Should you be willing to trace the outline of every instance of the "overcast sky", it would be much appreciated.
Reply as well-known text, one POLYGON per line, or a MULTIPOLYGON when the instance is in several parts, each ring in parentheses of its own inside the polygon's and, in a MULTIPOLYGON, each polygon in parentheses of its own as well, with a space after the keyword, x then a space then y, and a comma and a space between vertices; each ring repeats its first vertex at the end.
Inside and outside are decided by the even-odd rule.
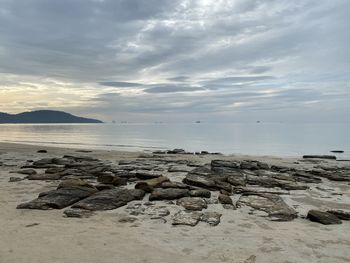
POLYGON ((13 113, 39 109, 57 109, 84 116, 95 117, 107 121, 195 121, 266 121, 289 122, 350 121, 350 0, 305 0, 301 1, 279 0, 75 0, 0 0, 0 111, 13 113))

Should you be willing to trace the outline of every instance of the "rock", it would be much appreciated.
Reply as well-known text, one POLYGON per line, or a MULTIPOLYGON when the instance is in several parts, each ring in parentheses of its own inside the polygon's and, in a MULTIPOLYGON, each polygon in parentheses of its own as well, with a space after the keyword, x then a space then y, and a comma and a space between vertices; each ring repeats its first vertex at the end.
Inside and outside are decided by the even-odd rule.
POLYGON ((183 180, 184 183, 190 185, 206 188, 207 188, 211 190, 216 190, 216 185, 215 181, 206 176, 199 175, 197 174, 189 173, 183 180))
POLYGON ((185 189, 189 189, 192 187, 190 186, 189 186, 183 183, 179 182, 174 182, 166 181, 157 186, 155 187, 162 188, 174 188, 185 189))
POLYGON ((38 209, 42 210, 53 209, 61 209, 71 205, 79 201, 80 200, 90 196, 96 192, 93 189, 87 188, 83 190, 81 189, 59 189, 47 192, 39 197, 33 200, 26 203, 23 203, 17 206, 17 209, 38 209))
POLYGON ((88 190, 92 190, 90 191, 95 192, 99 191, 96 189, 96 187, 89 183, 80 179, 69 179, 63 181, 58 185, 57 189, 75 189, 88 190))
POLYGON ((173 217, 172 220, 172 225, 186 225, 193 226, 197 225, 202 215, 202 213, 196 212, 178 211, 173 217))
POLYGON ((341 210, 328 210, 327 212, 334 215, 338 218, 342 220, 350 220, 350 212, 348 212, 341 210))
POLYGON ((47 150, 41 149, 43 150, 38 150, 37 153, 47 153, 47 150))
POLYGON ((52 168, 47 168, 45 171, 46 174, 56 174, 61 173, 66 171, 66 169, 62 167, 54 167, 52 168))
POLYGON ((123 223, 133 223, 139 219, 136 217, 125 215, 123 215, 119 217, 118 222, 123 223))
POLYGON ((157 189, 153 191, 149 197, 149 201, 160 200, 171 200, 178 199, 183 197, 188 196, 188 194, 189 190, 185 189, 167 188, 169 189, 157 189))
POLYGON ((221 204, 224 204, 233 205, 233 202, 230 196, 222 194, 219 194, 218 199, 221 204))
POLYGON ((244 186, 246 185, 246 181, 245 176, 237 177, 239 176, 230 176, 227 178, 227 182, 234 186, 244 186))
POLYGON ((171 166, 168 170, 168 172, 189 172, 193 170, 195 168, 183 165, 181 166, 171 166))
POLYGON ((24 178, 16 177, 10 177, 9 180, 9 182, 16 182, 24 180, 24 178))
POLYGON ((162 176, 162 174, 158 172, 150 171, 144 170, 146 171, 138 170, 135 175, 138 178, 142 180, 153 179, 153 178, 157 178, 162 176))
POLYGON ((81 218, 86 218, 90 217, 95 214, 91 211, 83 209, 77 209, 69 208, 65 210, 64 213, 66 217, 81 218))
POLYGON ((206 222, 207 223, 212 226, 217 226, 220 222, 220 221, 222 214, 215 212, 204 212, 201 216, 200 221, 206 222))
POLYGON ((329 152, 336 153, 344 153, 344 151, 342 150, 333 150, 329 152))
POLYGON ((80 201, 72 206, 72 208, 79 208, 93 211, 104 210, 108 210, 115 209, 122 206, 126 205, 127 203, 136 199, 130 190, 126 189, 116 188, 117 189, 105 190, 101 191, 91 196, 80 201))
POLYGON ((201 189, 197 189, 195 190, 190 190, 189 192, 189 196, 193 197, 197 197, 210 198, 211 196, 211 192, 209 190, 201 189))
POLYGON ((26 177, 26 179, 31 180, 57 180, 61 179, 61 175, 57 174, 33 174, 35 175, 30 175, 26 177))
POLYGON ((247 176, 247 184, 252 185, 257 185, 269 188, 278 187, 282 189, 289 190, 304 190, 308 189, 308 187, 304 185, 298 185, 289 181, 284 180, 280 180, 269 177, 263 176, 247 176))
POLYGON ((291 175, 299 182, 312 183, 322 183, 322 180, 319 178, 308 173, 304 172, 296 172, 291 175))
POLYGON ((320 223, 325 225, 336 224, 340 224, 342 223, 340 219, 335 215, 327 212, 324 212, 316 210, 310 210, 307 215, 307 218, 311 221, 320 223))
POLYGON ((164 206, 157 207, 149 206, 144 210, 144 214, 151 216, 151 219, 157 219, 165 217, 169 215, 170 213, 170 211, 164 206))
POLYGON ((287 205, 280 196, 274 194, 258 193, 244 193, 239 199, 237 203, 238 206, 247 205, 255 209, 263 211, 267 213, 271 220, 276 221, 290 221, 297 217, 297 212, 292 208, 287 205))
POLYGON ((112 185, 108 184, 98 184, 96 185, 95 186, 98 191, 100 191, 114 189, 116 188, 112 185))
POLYGON ((182 154, 186 153, 184 149, 174 149, 166 152, 168 153, 166 154, 182 154))
POLYGON ((336 156, 330 155, 305 155, 304 154, 303 159, 327 159, 336 160, 336 156))
POLYGON ((207 204, 205 200, 201 198, 197 197, 184 197, 178 200, 177 200, 176 204, 181 206, 185 208, 187 210, 202 211, 200 210, 205 209, 207 208, 207 204))
POLYGON ((10 171, 10 173, 15 173, 29 175, 33 175, 37 174, 36 170, 32 169, 21 169, 23 170, 14 171, 10 171))
POLYGON ((116 176, 112 174, 107 173, 103 173, 98 176, 97 181, 104 184, 111 184, 115 186, 127 185, 127 178, 123 178, 116 176))
POLYGON ((258 161, 257 164, 258 168, 264 170, 269 170, 270 168, 269 164, 262 162, 258 161))
POLYGON ((212 169, 214 167, 223 167, 236 169, 240 168, 240 163, 237 161, 220 160, 213 160, 211 161, 211 165, 212 169))
POLYGON ((141 189, 145 191, 146 192, 151 192, 153 191, 155 187, 162 185, 162 183, 169 181, 169 178, 163 176, 139 182, 135 185, 135 189, 141 189))
POLYGON ((259 168, 257 161, 244 160, 246 161, 242 161, 240 165, 240 169, 247 170, 258 170, 259 168))
POLYGON ((134 200, 142 200, 144 197, 146 193, 144 190, 140 189, 129 189, 129 193, 134 197, 134 200))
POLYGON ((217 189, 224 190, 229 193, 232 193, 232 185, 229 183, 219 180, 214 180, 215 184, 215 188, 217 189))

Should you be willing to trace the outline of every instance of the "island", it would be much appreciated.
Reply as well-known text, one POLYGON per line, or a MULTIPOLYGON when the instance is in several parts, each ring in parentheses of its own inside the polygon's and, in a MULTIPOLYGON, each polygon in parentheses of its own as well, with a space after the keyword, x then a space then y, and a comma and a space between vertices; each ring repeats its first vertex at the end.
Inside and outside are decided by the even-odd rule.
POLYGON ((80 117, 62 111, 46 110, 36 110, 38 111, 25 112, 17 114, 12 114, 4 113, 0 112, 0 123, 103 123, 102 121, 95 119, 80 117))

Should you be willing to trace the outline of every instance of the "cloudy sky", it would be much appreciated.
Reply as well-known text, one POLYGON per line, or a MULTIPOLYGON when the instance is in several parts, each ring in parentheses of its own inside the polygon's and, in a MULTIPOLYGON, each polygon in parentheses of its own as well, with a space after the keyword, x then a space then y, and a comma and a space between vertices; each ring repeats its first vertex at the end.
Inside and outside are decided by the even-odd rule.
POLYGON ((67 111, 84 116, 96 117, 106 121, 193 121, 199 119, 205 121, 298 121, 307 122, 350 121, 350 54, 349 50, 350 34, 350 0, 305 0, 301 1, 279 0, 62 0, 0 0, 0 111, 14 113, 39 109, 54 109, 67 111))

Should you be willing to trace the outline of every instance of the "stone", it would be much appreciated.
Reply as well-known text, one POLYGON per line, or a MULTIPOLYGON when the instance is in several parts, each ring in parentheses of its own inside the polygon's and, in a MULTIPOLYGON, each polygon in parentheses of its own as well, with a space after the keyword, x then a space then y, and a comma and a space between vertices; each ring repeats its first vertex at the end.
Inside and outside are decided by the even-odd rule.
POLYGON ((305 155, 304 154, 303 159, 325 159, 336 160, 336 156, 330 155, 305 155))
POLYGON ((89 189, 93 192, 97 192, 98 191, 96 187, 89 183, 80 179, 66 179, 68 180, 64 180, 58 185, 57 189, 62 189, 60 188, 67 189, 80 189, 84 190, 89 189))
POLYGON ((195 168, 187 166, 183 165, 179 166, 174 165, 176 166, 171 166, 168 170, 168 172, 172 173, 173 172, 189 172, 193 170, 195 168))
POLYGON ((240 168, 240 163, 237 161, 220 160, 212 160, 211 163, 211 167, 224 167, 237 169, 240 168))
POLYGON ((91 189, 87 188, 83 190, 81 189, 59 189, 47 192, 39 197, 33 200, 26 203, 23 203, 17 206, 17 209, 37 209, 41 210, 56 209, 61 209, 71 205, 79 201, 80 200, 90 196, 96 192, 91 189))
POLYGON ((77 209, 69 208, 64 211, 64 215, 67 217, 80 218, 86 218, 90 217, 95 214, 91 211, 83 209, 77 209))
POLYGON ((170 215, 170 211, 164 206, 157 207, 149 206, 144 210, 144 214, 151 216, 151 219, 155 219, 165 217, 169 215, 170 215))
POLYGON ((197 212, 179 211, 173 216, 172 221, 172 225, 184 225, 193 226, 197 225, 202 215, 202 213, 197 212))
POLYGON ((135 176, 138 178, 142 180, 153 179, 153 178, 157 178, 162 176, 162 174, 158 172, 143 170, 137 170, 135 176))
POLYGON ((220 222, 220 221, 222 214, 215 212, 204 212, 201 216, 200 221, 206 222, 207 223, 212 226, 217 226, 220 222))
POLYGON ((245 176, 237 177, 239 176, 230 176, 227 178, 227 182, 234 186, 244 186, 246 185, 246 181, 245 176))
POLYGON ((118 208, 127 204, 127 203, 136 199, 130 190, 119 188, 115 188, 117 189, 105 190, 101 191, 78 202, 73 205, 72 208, 77 208, 89 210, 93 211, 106 210, 110 210, 118 208))
POLYGON ((311 221, 320 223, 325 225, 336 224, 341 224, 342 222, 336 215, 326 212, 324 212, 316 210, 310 210, 307 215, 307 218, 311 221))
POLYGON ((334 215, 338 218, 342 220, 350 220, 350 212, 348 212, 341 210, 328 210, 327 212, 334 215))
POLYGON ((168 153, 166 154, 182 154, 186 153, 184 149, 174 149, 166 152, 168 153))
POLYGON ((149 201, 160 200, 171 200, 178 199, 184 197, 188 195, 189 190, 185 189, 169 188, 165 189, 155 189, 151 194, 149 197, 149 201))
POLYGON ((242 161, 240 165, 240 169, 247 170, 258 170, 259 168, 257 161, 253 161, 245 160, 246 161, 242 161))
POLYGON ((199 175, 197 174, 189 173, 183 180, 184 183, 189 185, 201 187, 210 189, 211 190, 216 190, 216 185, 215 181, 206 176, 199 175))
POLYGON ((118 220, 118 222, 123 223, 133 223, 139 219, 136 217, 125 215, 121 215, 118 220))
POLYGON ((57 180, 61 179, 61 175, 57 174, 32 174, 34 175, 30 175, 26 177, 26 179, 31 180, 57 180))
POLYGON ((162 185, 162 183, 169 181, 169 178, 162 176, 160 177, 159 177, 152 179, 141 181, 137 183, 136 182, 135 189, 141 189, 145 191, 146 192, 151 192, 153 191, 155 187, 162 185))
POLYGON ((218 199, 221 204, 233 205, 233 202, 230 196, 222 194, 219 194, 218 199))
POLYGON ((24 178, 16 177, 10 177, 9 180, 9 182, 16 182, 24 180, 24 178))
POLYGON ((189 192, 189 196, 194 197, 210 198, 211 196, 211 192, 209 190, 203 189, 198 189, 194 190, 190 190, 189 192))
POLYGON ((47 153, 47 150, 41 149, 43 150, 38 150, 37 153, 47 153))
POLYGON ((190 186, 189 186, 181 182, 174 182, 166 181, 157 186, 155 187, 162 188, 174 188, 185 189, 189 189, 192 187, 190 186))
POLYGON ((176 204, 183 207, 187 210, 201 211, 202 210, 207 208, 207 204, 205 200, 199 197, 184 197, 178 200, 177 200, 176 204))
POLYGON ((290 221, 297 217, 297 212, 286 204, 281 197, 275 194, 257 193, 243 193, 237 202, 237 206, 247 205, 255 209, 266 212, 272 221, 290 221))
POLYGON ((22 170, 14 171, 10 171, 10 173, 15 173, 27 175, 33 175, 37 174, 36 170, 32 169, 20 169, 22 170))
POLYGON ((104 184, 111 184, 115 186, 127 185, 127 178, 122 178, 114 175, 114 174, 105 173, 98 175, 97 181, 104 184))

